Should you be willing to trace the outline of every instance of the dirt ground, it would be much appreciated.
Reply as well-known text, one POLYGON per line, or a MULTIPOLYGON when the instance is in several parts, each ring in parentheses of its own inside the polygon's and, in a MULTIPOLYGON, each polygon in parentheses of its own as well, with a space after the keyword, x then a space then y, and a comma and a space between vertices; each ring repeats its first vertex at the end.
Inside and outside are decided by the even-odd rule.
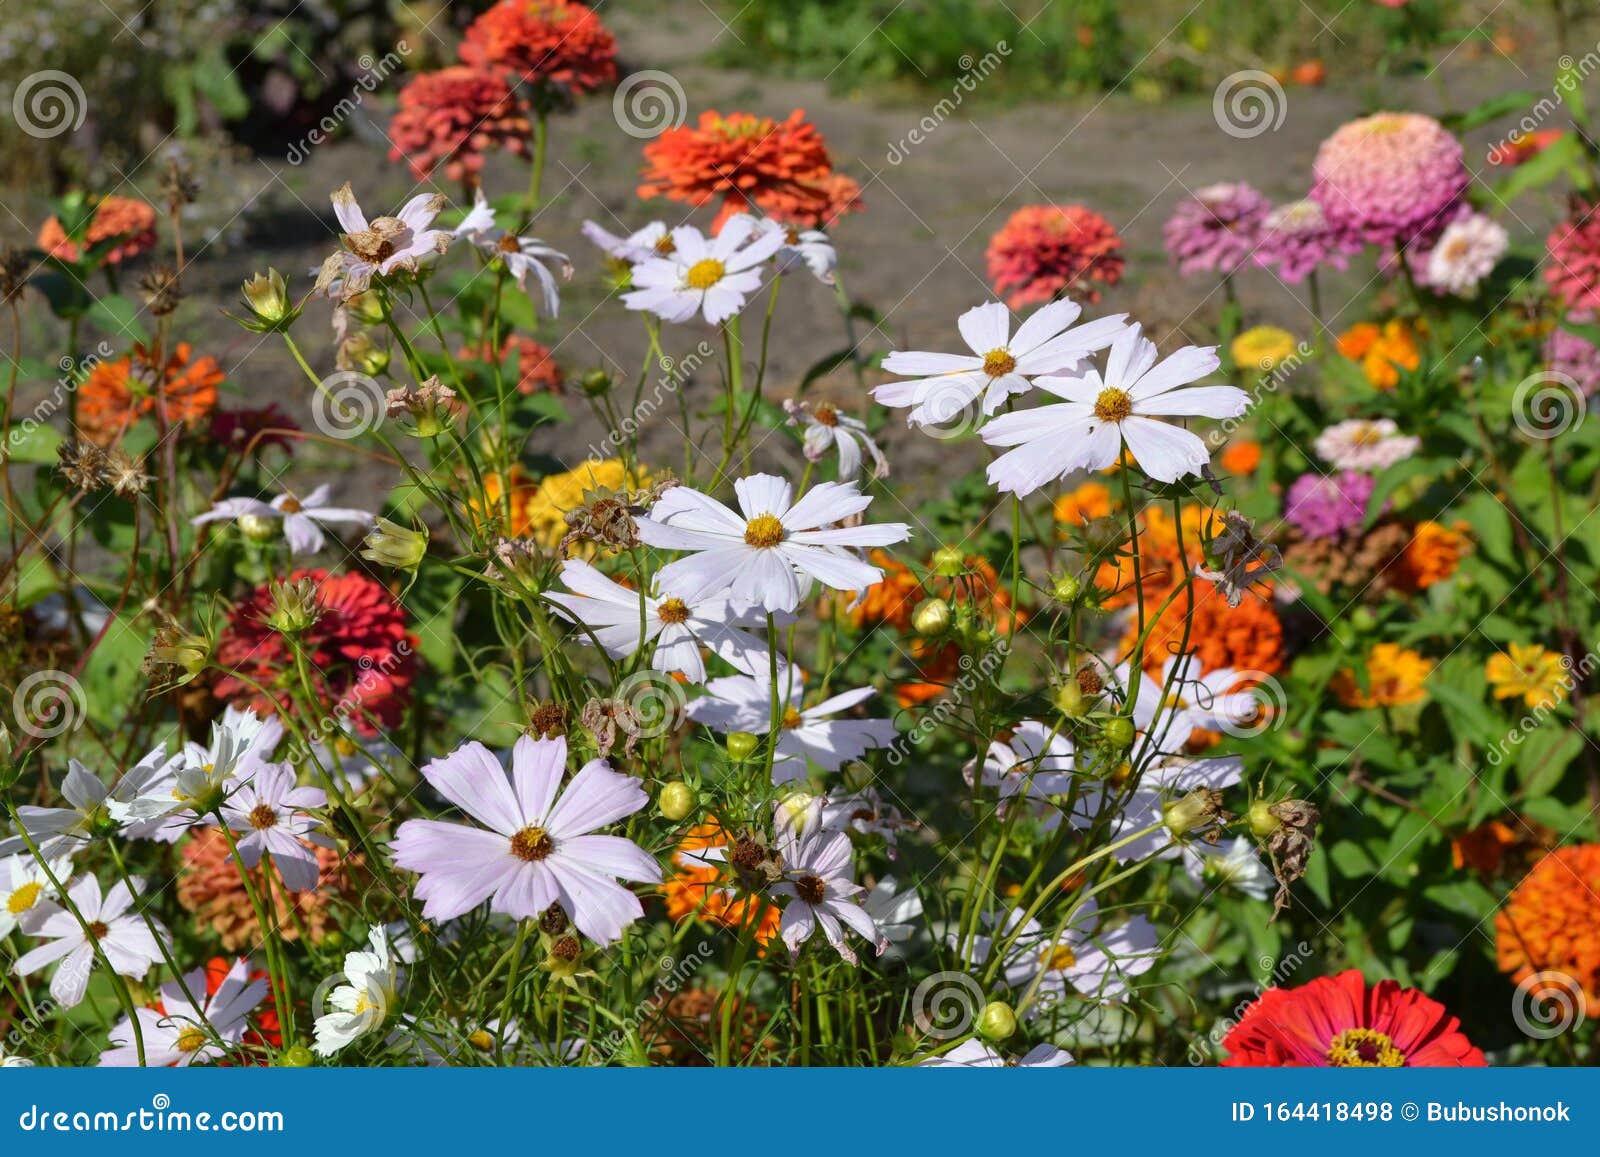
MULTIPOLYGON (((1220 130, 1208 95, 1152 107, 1117 91, 1101 99, 1002 107, 971 100, 896 165, 887 156, 945 93, 911 99, 830 92, 824 83, 767 77, 757 62, 739 72, 704 63, 720 26, 700 5, 684 3, 673 15, 613 16, 628 70, 668 71, 685 90, 691 119, 707 108, 782 115, 803 107, 825 134, 836 163, 862 181, 867 210, 842 221, 836 232, 843 278, 852 295, 882 312, 889 343, 909 348, 954 349, 956 315, 990 296, 982 274, 984 245, 1013 209, 1029 203, 1079 201, 1107 215, 1128 240, 1129 265, 1124 281, 1097 309, 1130 312, 1159 337, 1204 341, 1222 304, 1214 283, 1178 279, 1160 249, 1160 225, 1186 191, 1222 180, 1248 180, 1276 201, 1304 195, 1317 144, 1347 119, 1383 107, 1436 112, 1466 108, 1491 95, 1515 90, 1547 91, 1554 62, 1529 49, 1513 61, 1491 50, 1452 53, 1433 74, 1404 79, 1345 76, 1332 43, 1315 49, 1330 58, 1330 81, 1322 88, 1288 87, 1282 126, 1246 140, 1220 130)), ((311 270, 336 242, 327 194, 348 179, 369 213, 393 211, 416 187, 401 164, 388 162, 383 131, 396 82, 367 96, 349 132, 293 165, 278 157, 240 158, 206 175, 200 217, 212 224, 187 278, 190 297, 178 319, 185 337, 223 362, 236 401, 285 403, 305 421, 310 391, 276 339, 262 340, 221 317, 214 307, 236 301, 239 281, 270 263, 308 289, 311 270)), ((684 206, 639 202, 634 195, 642 142, 618 131, 609 98, 600 95, 554 123, 544 205, 533 232, 571 255, 579 271, 565 290, 561 317, 540 332, 572 377, 600 365, 631 381, 644 350, 640 320, 604 296, 599 255, 578 233, 584 218, 621 231, 660 217, 674 224, 687 218, 684 206)), ((784 286, 767 375, 771 393, 782 398, 817 357, 843 344, 843 327, 833 297, 803 276, 784 286)), ((955 464, 979 461, 980 449, 911 435, 895 419, 885 437, 908 502, 935 489, 955 464)), ((1306 307, 1265 273, 1250 272, 1239 283, 1249 321, 1273 321, 1307 337, 1312 323, 1306 307)), ((1561 207, 1554 198, 1497 211, 1519 245, 1536 245, 1561 207)), ((574 398, 582 422, 534 447, 570 460, 603 432, 574 398)), ((314 366, 332 371, 331 335, 318 322, 329 306, 313 301, 300 327, 314 366)), ((1345 303, 1372 272, 1364 266, 1326 293, 1328 322, 1337 327, 1360 319, 1345 303)), ((522 189, 527 178, 520 163, 496 158, 485 182, 496 195, 522 189)), ((392 478, 352 474, 338 487, 340 500, 371 501, 392 478)), ((24 193, 6 197, 15 210, 5 232, 31 230, 43 207, 24 193)), ((159 157, 130 174, 128 189, 158 201, 159 157)), ((1487 149, 1503 124, 1469 135, 1468 164, 1481 172, 1487 149)), ((680 355, 714 334, 693 323, 669 333, 680 355)), ((820 388, 852 406, 863 400, 852 378, 840 374, 820 388)), ((657 422, 645 431, 646 448, 673 446, 676 432, 657 422)), ((314 474, 330 460, 313 447, 300 467, 314 474)), ((60 339, 28 352, 54 363, 60 339)), ((29 333, 47 335, 48 318, 29 333)))

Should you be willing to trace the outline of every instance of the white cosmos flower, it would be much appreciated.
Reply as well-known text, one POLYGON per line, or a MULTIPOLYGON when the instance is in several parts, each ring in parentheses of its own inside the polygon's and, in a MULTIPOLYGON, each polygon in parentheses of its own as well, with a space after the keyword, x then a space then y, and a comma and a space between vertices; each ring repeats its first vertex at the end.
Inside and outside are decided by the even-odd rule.
POLYGON ((1046 1068, 1071 1066, 1074 1062, 1070 1053, 1046 1042, 1037 1045, 1019 1058, 1006 1058, 981 1040, 973 1039, 965 1041, 946 1052, 919 1062, 918 1067, 975 1068, 999 1067, 1046 1068))
POLYGON ((1131 979, 1153 968, 1158 954, 1157 930, 1142 916, 1137 915, 1111 928, 1102 928, 1095 899, 1085 900, 1062 929, 1054 935, 1036 919, 1030 919, 1017 931, 1023 912, 1012 908, 994 937, 978 936, 974 942, 974 963, 985 963, 996 946, 1017 933, 1004 955, 1004 978, 1012 989, 1025 993, 1034 990, 1023 1011, 1035 1016, 1070 990, 1099 1002, 1125 1001, 1131 979))
POLYGON ((856 792, 837 787, 822 798, 820 820, 825 829, 850 832, 862 836, 877 836, 883 839, 887 858, 896 859, 898 838, 900 832, 914 829, 917 825, 915 821, 907 819, 900 809, 885 801, 879 791, 869 784, 856 792))
POLYGON ((1448 224, 1429 254, 1423 279, 1432 289, 1462 297, 1474 297, 1481 281, 1488 276, 1509 246, 1508 231, 1482 213, 1469 213, 1448 224))
POLYGON ((788 399, 784 404, 790 423, 803 429, 803 453, 809 462, 821 462, 831 450, 838 453, 838 477, 840 481, 853 481, 861 469, 864 452, 873 462, 873 478, 883 479, 889 475, 889 463, 872 438, 865 423, 842 413, 832 403, 821 403, 813 409, 809 404, 788 399))
POLYGON ((237 778, 247 777, 266 761, 283 736, 283 724, 276 716, 263 718, 250 708, 227 707, 221 719, 213 723, 209 745, 187 742, 182 751, 156 773, 144 778, 137 796, 126 808, 130 820, 148 822, 148 827, 130 827, 130 833, 146 838, 168 839, 173 826, 157 823, 188 811, 196 818, 225 798, 237 778))
POLYGON ((849 483, 819 482, 796 501, 789 481, 761 473, 735 481, 739 515, 703 493, 682 485, 668 489, 646 517, 637 520, 639 539, 655 548, 695 552, 664 566, 658 577, 662 590, 691 604, 727 590, 738 601, 757 605, 770 612, 793 612, 803 595, 802 579, 812 579, 836 590, 864 590, 882 579, 882 571, 852 555, 848 548, 886 546, 907 539, 910 530, 902 523, 849 526, 838 525, 863 513, 872 501, 849 483))
MULTIPOLYGON (((1197 731, 1233 731, 1254 721, 1262 707, 1253 691, 1240 686, 1245 675, 1231 668, 1222 668, 1201 675, 1199 658, 1191 654, 1185 657, 1173 656, 1165 662, 1158 678, 1146 674, 1140 681, 1132 716, 1136 727, 1153 735, 1156 751, 1181 754, 1197 731)), ((1114 671, 1115 686, 1125 689, 1131 676, 1127 663, 1114 671)))
POLYGON ((0 1068, 20 1068, 35 1067, 35 1062, 17 1054, 5 1051, 4 1041, 0 1041, 0 1068))
POLYGON ((86 842, 116 833, 127 825, 131 804, 153 778, 159 776, 169 761, 164 746, 158 746, 110 787, 77 760, 69 759, 68 770, 60 786, 61 795, 70 806, 65 808, 21 805, 16 809, 27 841, 20 834, 0 841, 0 857, 29 853, 28 840, 36 846, 40 855, 49 860, 75 854, 86 842))
POLYGON ((51 875, 69 890, 73 864, 69 856, 64 856, 48 863, 48 869, 30 854, 19 854, 0 860, 0 941, 19 928, 26 934, 51 911, 50 902, 59 899, 51 875))
POLYGON ((744 213, 731 216, 716 236, 708 239, 692 226, 680 226, 672 230, 672 252, 647 258, 635 265, 632 274, 633 290, 622 297, 627 308, 649 312, 673 323, 686 322, 700 312, 709 324, 720 324, 742 311, 748 296, 758 290, 763 282, 758 268, 785 245, 784 234, 773 232, 759 235, 755 219, 744 213))
POLYGON ((993 302, 972 308, 959 317, 957 327, 971 354, 893 351, 884 360, 883 369, 912 379, 878 386, 872 394, 879 403, 896 408, 911 407, 907 422, 920 425, 945 423, 981 397, 983 413, 992 415, 1009 397, 1026 392, 1036 376, 1075 371, 1086 356, 1111 344, 1126 328, 1125 315, 1114 315, 1071 328, 1082 312, 1080 305, 1064 299, 1039 308, 1011 336, 1009 311, 1003 303, 993 302))
POLYGON ((467 216, 454 231, 455 236, 464 238, 492 259, 502 260, 523 293, 528 293, 527 278, 531 274, 539 284, 546 312, 552 317, 558 316, 559 292, 556 278, 546 263, 553 264, 564 279, 571 279, 572 264, 565 254, 535 238, 520 237, 509 231, 497 228, 494 212, 480 187, 475 193, 474 205, 467 216))
POLYGON ((1186 474, 1197 474, 1210 461, 1205 442, 1192 432, 1158 419, 1173 417, 1236 418, 1250 406, 1249 395, 1231 385, 1181 388, 1214 372, 1220 364, 1214 348, 1184 347, 1158 363, 1156 346, 1132 324, 1112 343, 1104 375, 1092 368, 1079 377, 1036 377, 1034 385, 1063 399, 1062 403, 998 416, 981 431, 984 441, 993 446, 1016 447, 989 464, 988 481, 1002 490, 1024 497, 1052 480, 1080 470, 1101 470, 1118 462, 1124 442, 1142 470, 1156 481, 1171 482, 1186 474))
POLYGON ((335 988, 329 995, 327 1003, 332 1010, 317 1018, 314 1025, 314 1052, 324 1057, 333 1055, 361 1037, 381 1027, 399 998, 400 970, 383 928, 376 925, 369 930, 369 949, 353 951, 346 955, 343 967, 346 984, 335 988))
POLYGON ((889 945, 860 901, 865 889, 854 883, 849 835, 824 829, 811 808, 804 816, 790 816, 781 802, 775 810, 777 834, 775 850, 784 869, 784 878, 769 889, 769 896, 789 898, 783 909, 779 934, 791 953, 797 953, 803 943, 819 931, 844 960, 854 965, 858 959, 846 940, 845 929, 852 930, 872 944, 880 955, 889 945))
POLYGON ((887 876, 879 879, 864 898, 863 905, 881 934, 888 942, 891 953, 915 935, 924 912, 923 904, 915 887, 910 885, 902 891, 897 891, 898 884, 894 877, 887 876))
MULTIPOLYGON (((265 978, 251 980, 248 960, 237 958, 213 994, 208 992, 207 969, 198 968, 185 975, 183 983, 169 982, 161 987, 161 1009, 136 1008, 144 1050, 144 1063, 151 1067, 183 1067, 221 1060, 242 1038, 248 1026, 248 1015, 265 998, 269 984, 265 978), (199 1008, 189 1001, 190 994, 200 1001, 199 1008)), ((140 1063, 131 1021, 125 1015, 109 1033, 112 1047, 102 1052, 97 1065, 104 1067, 131 1067, 140 1063)))
POLYGON ((1348 419, 1325 429, 1312 443, 1316 453, 1337 470, 1373 472, 1382 470, 1412 456, 1420 446, 1421 438, 1400 434, 1396 423, 1390 419, 1348 419))
POLYGON ((831 286, 836 283, 837 252, 832 242, 824 232, 814 229, 802 229, 768 218, 758 220, 757 228, 762 235, 777 233, 783 235, 783 244, 776 255, 780 272, 787 272, 794 264, 803 264, 821 283, 831 286))
POLYGON ((1245 837, 1237 837, 1212 846, 1200 841, 1187 842, 1183 847, 1182 859, 1185 870, 1196 885, 1204 889, 1219 888, 1230 889, 1259 900, 1265 900, 1275 887, 1275 877, 1263 862, 1252 841, 1245 837))
POLYGON ((998 787, 1002 801, 1021 797, 1029 802, 1031 809, 1044 818, 1047 831, 1059 825, 1060 813, 1049 800, 1071 792, 1075 762, 1074 748, 1069 738, 1037 721, 1025 720, 1017 725, 1009 741, 992 740, 979 769, 975 761, 969 761, 962 770, 969 785, 977 773, 983 786, 998 787))
POLYGON ((341 523, 369 528, 375 524, 375 515, 369 511, 328 505, 331 487, 326 484, 317 487, 302 498, 286 492, 273 499, 270 503, 247 497, 233 497, 220 500, 210 510, 190 520, 192 526, 217 521, 237 521, 248 518, 267 521, 282 520, 284 533, 291 555, 314 553, 325 545, 324 525, 341 523))
POLYGON ((524 735, 512 748, 510 777, 484 745, 470 741, 422 768, 422 775, 439 793, 489 829, 432 820, 408 820, 399 829, 391 846, 396 865, 422 875, 415 890, 429 919, 448 920, 490 900, 490 911, 517 919, 535 918, 557 903, 583 934, 602 946, 620 939, 624 928, 644 914, 638 897, 615 880, 658 883, 662 876, 657 861, 629 839, 595 832, 643 808, 650 799, 637 780, 613 771, 604 760, 590 760, 563 789, 567 747, 565 737, 537 741, 524 735))
POLYGON ((377 217, 368 222, 348 182, 331 195, 335 215, 342 230, 341 247, 325 260, 317 278, 316 291, 346 300, 366 290, 374 276, 385 276, 398 272, 416 272, 422 260, 446 252, 453 237, 448 231, 432 228, 433 220, 445 206, 446 198, 439 194, 419 194, 411 198, 395 217, 377 217))
POLYGON ((337 845, 321 831, 321 821, 303 809, 326 807, 326 794, 321 788, 297 786, 293 770, 288 764, 262 764, 229 797, 220 812, 229 829, 240 834, 236 839, 239 859, 246 869, 254 869, 264 854, 269 854, 285 888, 292 892, 315 891, 321 871, 312 845, 331 848, 337 845))
POLYGON ((1080 831, 1091 827, 1108 800, 1118 801, 1120 808, 1112 825, 1110 839, 1115 843, 1130 839, 1111 853, 1120 864, 1151 857, 1175 858, 1189 840, 1180 841, 1162 824, 1166 805, 1200 786, 1218 791, 1238 784, 1243 776, 1243 760, 1237 756, 1196 759, 1168 756, 1152 759, 1144 766, 1131 793, 1126 792, 1127 767, 1105 778, 1105 785, 1090 785, 1082 791, 1069 822, 1080 831))
POLYGON ((559 607, 561 616, 593 630, 580 630, 576 636, 585 643, 596 641, 614 658, 628 657, 644 649, 652 670, 682 673, 691 683, 704 683, 707 672, 700 648, 704 647, 739 670, 754 674, 770 670, 770 653, 765 642, 740 628, 764 625, 764 617, 751 612, 747 607, 719 597, 699 600, 692 605, 675 596, 656 598, 621 586, 583 560, 567 560, 563 565, 561 578, 571 593, 554 593, 543 596, 559 607))
MULTIPOLYGON (((802 708, 806 675, 793 666, 779 673, 778 696, 779 735, 773 767, 774 782, 783 783, 805 778, 808 760, 826 771, 835 771, 872 748, 886 746, 894 741, 898 732, 890 719, 832 719, 876 694, 871 686, 835 694, 809 708, 802 708)), ((708 681, 705 695, 691 702, 686 709, 690 718, 723 733, 743 731, 764 736, 772 730, 772 686, 769 677, 729 676, 708 681)))
POLYGON ((665 257, 674 252, 675 246, 669 228, 662 222, 654 222, 624 237, 612 233, 591 220, 584 220, 581 229, 583 236, 597 246, 611 258, 632 265, 652 258, 665 257))
MULTIPOLYGON (((30 933, 48 941, 21 956, 12 968, 17 975, 26 976, 53 962, 61 961, 50 983, 51 996, 62 1006, 71 1007, 82 1001, 96 960, 95 943, 116 973, 137 980, 162 959, 162 951, 145 920, 133 911, 134 895, 126 882, 118 880, 104 895, 96 878, 86 875, 68 890, 68 897, 88 927, 89 937, 72 911, 52 904, 30 933)), ((157 930, 165 937, 165 930, 156 924, 157 930)))

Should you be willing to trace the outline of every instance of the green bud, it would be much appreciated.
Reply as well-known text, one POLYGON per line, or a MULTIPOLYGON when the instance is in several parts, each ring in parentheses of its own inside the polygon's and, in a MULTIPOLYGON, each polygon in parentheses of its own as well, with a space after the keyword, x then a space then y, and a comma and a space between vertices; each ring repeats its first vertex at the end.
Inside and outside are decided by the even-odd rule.
POLYGON ((1375 630, 1378 625, 1376 617, 1370 609, 1364 606, 1360 606, 1350 615, 1350 624, 1358 632, 1367 633, 1375 630))
POLYGON ((601 369, 595 369, 585 372, 580 379, 580 387, 587 396, 598 397, 607 394, 613 386, 613 380, 610 374, 601 369))
POLYGON ((1249 827, 1253 835, 1259 840, 1267 839, 1282 826, 1282 822, 1272 813, 1270 803, 1264 799, 1258 799, 1250 805, 1247 815, 1249 827))
POLYGON ((727 734, 725 741, 726 751, 737 762, 743 762, 749 759, 755 752, 760 742, 759 737, 746 731, 737 731, 727 734))
POLYGON ((268 590, 270 608, 266 617, 267 624, 281 634, 297 634, 309 629, 321 615, 317 584, 311 579, 275 580, 269 583, 268 590))
POLYGON ((1071 678, 1057 687, 1053 698, 1054 704, 1059 712, 1070 719, 1082 716, 1085 704, 1085 698, 1076 678, 1071 678))
POLYGON ((346 943, 346 937, 340 929, 335 928, 326 932, 322 938, 319 946, 332 951, 336 951, 344 947, 346 943))
POLYGON ((275 268, 269 268, 266 274, 257 273, 243 283, 242 289, 248 308, 260 321, 274 325, 283 321, 288 316, 290 308, 285 281, 275 268))
POLYGON ((348 299, 344 304, 347 313, 363 325, 375 326, 384 323, 383 309, 377 293, 372 290, 367 290, 348 299))
POLYGON ((960 577, 967 570, 965 553, 957 546, 942 546, 934 552, 931 562, 933 573, 941 577, 950 578, 960 577))
POLYGON ((949 631, 953 619, 950 604, 942 598, 935 598, 923 602, 915 611, 912 618, 912 625, 917 634, 925 638, 933 639, 941 637, 949 631))
POLYGON ((681 821, 691 813, 697 803, 695 792, 686 783, 675 780, 663 785, 658 795, 657 807, 662 816, 672 822, 681 821))
POLYGON ((413 571, 419 566, 427 551, 429 535, 426 529, 412 529, 381 517, 376 519, 376 528, 369 533, 363 542, 362 557, 378 564, 402 570, 413 571))
POLYGON ((976 1025, 978 1035, 991 1042, 999 1042, 1008 1039, 1017 1031, 1017 1021, 1014 1011, 1007 1003, 1000 1001, 991 1001, 983 1008, 976 1025))
POLYGON ((1069 574, 1064 574, 1059 576, 1054 580, 1052 592, 1055 599, 1063 603, 1070 603, 1077 599, 1082 589, 1081 583, 1076 576, 1069 574))
POLYGON ((1123 750, 1131 747, 1135 736, 1135 728, 1132 720, 1124 716, 1115 716, 1106 720, 1102 727, 1102 734, 1106 743, 1113 748, 1123 750))
POLYGON ((315 1056, 311 1050, 305 1046, 297 1044, 283 1051, 279 1058, 279 1067, 310 1067, 315 1065, 315 1056))
POLYGON ((1198 787, 1178 799, 1165 805, 1163 811, 1165 825, 1174 837, 1182 837, 1188 833, 1211 825, 1222 813, 1222 794, 1210 788, 1198 787))
POLYGON ((236 524, 245 537, 257 542, 266 542, 274 540, 279 534, 281 527, 281 520, 254 514, 243 514, 236 520, 236 524))

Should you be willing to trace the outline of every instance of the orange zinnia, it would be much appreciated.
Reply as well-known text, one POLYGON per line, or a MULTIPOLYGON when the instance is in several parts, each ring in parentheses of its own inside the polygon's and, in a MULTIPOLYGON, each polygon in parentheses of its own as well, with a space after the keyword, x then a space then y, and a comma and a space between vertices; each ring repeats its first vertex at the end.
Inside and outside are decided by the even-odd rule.
POLYGON ((468 28, 459 47, 460 60, 468 66, 504 71, 527 83, 554 86, 572 93, 588 92, 615 82, 617 75, 615 39, 592 9, 571 0, 502 0, 478 16, 468 28))
POLYGON ((1253 474, 1259 466, 1262 455, 1262 448, 1258 442, 1245 440, 1230 444, 1224 451, 1221 457, 1221 464, 1224 470, 1233 475, 1244 476, 1253 474))
MULTIPOLYGON (((156 211, 151 205, 136 199, 108 195, 96 205, 83 240, 91 247, 116 239, 121 242, 105 253, 103 261, 113 266, 147 251, 156 245, 156 211)), ((37 239, 38 246, 48 255, 65 262, 77 262, 81 255, 78 245, 69 239, 59 219, 53 215, 42 226, 37 239)))
POLYGON ((1407 591, 1416 592, 1449 578, 1454 574, 1469 544, 1465 534, 1432 521, 1423 521, 1416 526, 1411 539, 1398 562, 1396 585, 1407 591))
POLYGON ((1362 690, 1351 669, 1338 671, 1329 686, 1344 705, 1350 707, 1400 706, 1420 701, 1426 696, 1425 681, 1432 672, 1434 664, 1415 651, 1388 642, 1375 645, 1366 657, 1367 689, 1362 690))
MULTIPOLYGON (((1587 1017, 1600 1014, 1600 877, 1600 843, 1561 848, 1543 857, 1510 896, 1495 918, 1498 966, 1520 984, 1540 973, 1555 972, 1569 976, 1581 991, 1587 1017)), ((1531 990, 1535 996, 1548 985, 1538 984, 1531 990)), ((1553 996, 1561 997, 1560 989, 1551 989, 1553 996)))
POLYGON ((1054 518, 1064 532, 1069 527, 1077 527, 1087 520, 1107 516, 1112 512, 1113 504, 1110 490, 1103 484, 1091 481, 1083 483, 1071 491, 1058 497, 1053 506, 1054 518))
POLYGON ((1337 348, 1342 355, 1361 364, 1364 374, 1375 389, 1392 390, 1398 383, 1400 370, 1416 370, 1420 364, 1420 352, 1412 329, 1404 320, 1393 319, 1380 326, 1369 322, 1357 323, 1337 339, 1337 348))
MULTIPOLYGON (((1203 674, 1228 667, 1240 672, 1277 673, 1284 664, 1283 627, 1271 601, 1249 594, 1235 607, 1229 605, 1226 596, 1211 582, 1195 578, 1193 585, 1193 616, 1186 615, 1189 596, 1180 593, 1151 626, 1144 654, 1146 667, 1157 670, 1184 647, 1199 658, 1203 674), (1189 627, 1187 640, 1183 637, 1186 617, 1189 627)), ((1137 639, 1137 620, 1130 624, 1124 647, 1129 650, 1137 639)), ((1152 612, 1160 605, 1159 601, 1147 608, 1152 612)))
POLYGON ((164 368, 158 373, 152 348, 136 345, 133 355, 96 364, 78 390, 77 424, 82 435, 102 445, 115 441, 136 419, 155 414, 168 425, 188 424, 205 419, 216 406, 219 385, 226 379, 215 359, 208 355, 191 361, 191 345, 179 342, 167 360, 164 368))
POLYGON ((675 920, 692 917, 737 929, 747 927, 759 909, 759 921, 754 930, 755 943, 764 946, 777 934, 781 917, 779 908, 756 897, 736 897, 723 885, 721 870, 686 854, 704 849, 725 847, 728 842, 726 834, 714 820, 691 828, 684 836, 674 857, 673 873, 662 882, 661 889, 669 916, 675 920))

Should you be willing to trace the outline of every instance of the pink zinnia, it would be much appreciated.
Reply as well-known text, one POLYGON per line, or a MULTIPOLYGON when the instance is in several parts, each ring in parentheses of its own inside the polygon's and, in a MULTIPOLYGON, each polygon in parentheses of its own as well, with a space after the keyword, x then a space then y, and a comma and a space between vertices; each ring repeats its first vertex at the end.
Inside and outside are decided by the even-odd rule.
MULTIPOLYGON (((1549 372, 1571 378, 1586 397, 1594 394, 1600 385, 1600 349, 1585 338, 1558 325, 1547 337, 1544 346, 1545 363, 1549 372)), ((1567 320, 1577 323, 1590 323, 1587 317, 1572 317, 1567 320)))
POLYGON ((1230 274, 1250 259, 1260 239, 1262 226, 1270 209, 1269 201, 1250 185, 1241 182, 1210 185, 1181 202, 1162 230, 1166 248, 1183 276, 1211 272, 1230 274))
POLYGON ((1347 264, 1347 255, 1360 249, 1360 243, 1341 233, 1330 224, 1319 203, 1308 198, 1289 203, 1272 210, 1262 223, 1260 242, 1253 256, 1257 265, 1276 268, 1278 276, 1285 282, 1296 284, 1324 264, 1343 270, 1347 264))
POLYGON ((1568 310, 1591 310, 1600 305, 1600 214, 1596 214, 1594 204, 1575 204, 1571 216, 1552 231, 1547 240, 1548 257, 1543 275, 1553 293, 1568 310))
POLYGON ((1469 182, 1460 143, 1438 121, 1426 115, 1410 113, 1380 113, 1345 124, 1320 146, 1315 162, 1312 198, 1320 203, 1331 225, 1379 246, 1406 245, 1419 238, 1431 239, 1451 220, 1469 182))
POLYGON ((1346 531, 1359 528, 1365 519, 1369 503, 1376 484, 1373 476, 1352 471, 1345 471, 1336 475, 1324 476, 1314 473, 1303 474, 1291 484, 1286 497, 1284 519, 1309 538, 1334 538, 1346 531))

